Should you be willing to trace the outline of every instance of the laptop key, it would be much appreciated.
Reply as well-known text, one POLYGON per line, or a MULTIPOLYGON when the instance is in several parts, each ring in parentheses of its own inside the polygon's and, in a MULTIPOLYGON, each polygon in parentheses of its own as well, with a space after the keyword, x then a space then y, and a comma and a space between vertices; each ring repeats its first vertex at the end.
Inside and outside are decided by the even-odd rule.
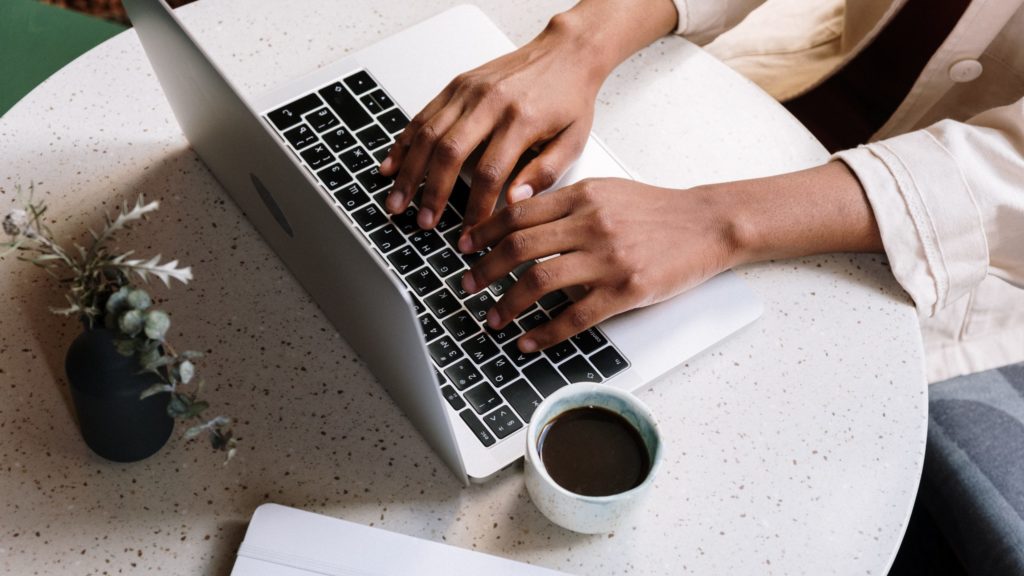
POLYGON ((483 322, 486 318, 488 311, 494 306, 495 302, 493 298, 486 292, 482 292, 473 296, 465 302, 467 307, 478 322, 483 322))
POLYGON ((423 305, 415 295, 410 291, 407 292, 411 300, 412 304, 412 309, 415 315, 419 315, 426 311, 423 305))
POLYGON ((316 94, 310 94, 268 113, 267 117, 274 125, 279 130, 284 130, 293 126, 302 121, 302 115, 324 104, 316 94))
POLYGON ((509 407, 502 406, 483 417, 485 423, 499 439, 505 438, 510 434, 522 428, 523 424, 515 415, 509 407))
POLYGON ((440 290, 423 299, 426 305, 438 318, 443 319, 460 308, 460 303, 449 290, 440 290))
POLYGON ((441 277, 447 277, 457 271, 461 270, 463 266, 461 261, 453 250, 448 247, 438 252, 428 258, 428 262, 441 277))
POLYGON ((457 210, 460 214, 464 216, 468 204, 470 189, 460 176, 456 180, 450 195, 449 198, 449 204, 457 210))
POLYGON ((361 190, 359 186, 355 184, 351 184, 334 193, 334 196, 346 211, 351 211, 363 205, 369 201, 369 197, 361 190))
POLYGON ((464 397, 471 407, 479 414, 483 414, 498 406, 501 402, 501 399, 493 388, 485 382, 475 386, 463 393, 464 397))
POLYGON ((465 402, 456 390, 450 386, 444 386, 441 390, 442 394, 452 407, 456 411, 460 410, 466 406, 465 402))
POLYGON ((456 296, 460 300, 467 298, 470 294, 463 290, 461 284, 462 274, 455 274, 447 279, 446 283, 456 296))
POLYGON ((543 352, 553 363, 557 364, 576 354, 576 348, 568 339, 546 348, 543 352))
POLYGON ((387 110, 394 106, 394 102, 383 90, 379 89, 370 93, 369 97, 373 99, 379 106, 381 110, 387 110))
POLYGON ((539 309, 536 309, 520 317, 518 321, 524 331, 528 331, 548 321, 548 317, 546 313, 539 309))
POLYGON ((501 297, 514 283, 514 281, 510 275, 506 275, 493 283, 489 286, 489 291, 496 297, 501 297))
POLYGON ((369 232, 382 225, 387 223, 388 219, 380 209, 371 204, 352 213, 352 217, 364 232, 369 232))
POLYGON ((352 173, 356 173, 368 167, 373 164, 373 160, 365 150, 358 146, 340 154, 340 159, 352 173))
POLYGON ((435 274, 426 266, 406 276, 406 281, 413 289, 416 294, 421 297, 432 292, 441 286, 441 282, 435 274))
POLYGON ((366 71, 361 71, 344 79, 344 83, 356 94, 359 95, 377 87, 377 83, 372 79, 366 71))
POLYGON ((570 383, 589 382, 601 382, 603 379, 597 370, 585 359, 578 355, 571 358, 557 367, 561 373, 570 383))
POLYGON ((317 172, 317 175, 321 182, 331 191, 336 190, 343 185, 351 181, 352 177, 340 164, 336 163, 317 172))
POLYGON ((513 340, 501 347, 516 365, 521 367, 528 364, 540 356, 540 352, 523 353, 518 348, 517 341, 513 340))
POLYGON ((500 356, 482 366, 482 370, 489 381, 499 388, 513 381, 519 374, 512 362, 503 356, 500 356))
POLYGON ((331 108, 339 115, 346 126, 353 130, 358 130, 372 122, 372 118, 352 94, 339 83, 335 83, 325 88, 320 90, 319 93, 331 108))
POLYGON ((503 388, 500 393, 525 422, 529 422, 534 412, 539 405, 542 399, 525 380, 520 379, 503 388))
POLYGON ((459 310, 455 315, 442 321, 448 333, 453 336, 456 340, 461 341, 479 331, 479 325, 467 311, 463 310, 459 310))
POLYGON ((392 216, 392 221, 404 234, 408 235, 413 234, 420 230, 417 223, 417 210, 414 206, 410 205, 406 210, 401 213, 392 216))
POLYGON ((463 342, 461 345, 467 356, 477 364, 481 364, 499 353, 497 346, 493 343, 487 335, 482 332, 463 342))
POLYGON ((312 127, 318 133, 338 125, 340 120, 327 108, 322 108, 318 110, 306 115, 305 119, 312 127))
POLYGON ((392 134, 397 133, 404 129, 409 124, 409 119, 397 108, 384 113, 377 118, 383 126, 392 134))
POLYGON ((406 245, 397 251, 387 255, 388 260, 396 269, 403 276, 407 273, 420 267, 423 263, 422 259, 411 246, 406 245))
POLYGON ((445 376, 440 372, 436 366, 432 366, 432 370, 435 376, 436 381, 438 382, 439 386, 444 386, 446 383, 445 376))
POLYGON ((475 385, 483 380, 483 376, 471 362, 467 359, 462 359, 444 371, 449 380, 460 390, 464 390, 475 385))
POLYGON ((613 347, 609 346, 590 356, 590 359, 597 368, 606 378, 610 378, 627 367, 626 361, 613 347))
POLYGON ((513 320, 501 330, 495 330, 485 326, 485 329, 495 342, 502 345, 511 340, 523 332, 513 320))
POLYGON ((390 136, 383 131, 378 125, 373 124, 357 133, 357 137, 366 148, 372 151, 391 142, 390 136))
POLYGON ((301 149, 317 141, 317 136, 309 126, 303 123, 283 133, 288 142, 297 150, 301 149))
POLYGON ((311 169, 316 170, 329 164, 334 161, 334 157, 324 144, 319 144, 309 148, 299 153, 303 160, 308 164, 311 169))
POLYGON ((487 429, 473 413, 472 410, 466 409, 459 413, 460 416, 481 443, 486 447, 493 445, 496 441, 491 431, 487 429))
MULTIPOLYGON (((460 226, 462 222, 462 218, 453 210, 445 208, 442 213, 437 225, 436 225, 435 229, 442 233, 460 226)), ((451 244, 454 246, 457 244, 451 244)))
POLYGON ((440 324, 432 316, 425 314, 419 317, 419 319, 426 342, 430 342, 444 334, 444 332, 440 324))
POLYGON ((550 311, 567 302, 569 300, 563 291, 557 290, 547 294, 539 299, 538 303, 546 310, 550 311))
POLYGON ((442 368, 447 366, 459 358, 463 354, 458 347, 449 337, 445 336, 440 339, 428 344, 428 350, 435 363, 442 368))
POLYGON ((362 186, 371 194, 381 190, 392 185, 393 180, 384 176, 379 173, 379 168, 375 166, 369 170, 359 173, 356 177, 362 186))
POLYGON ((388 223, 387 225, 375 231, 369 235, 371 242, 381 250, 385 254, 389 253, 405 244, 404 239, 396 227, 388 223))
POLYGON ((447 246, 444 240, 438 233, 432 230, 421 230, 409 237, 410 241, 420 254, 425 256, 447 246))
POLYGON ((381 148, 372 152, 373 157, 377 160, 378 163, 382 163, 389 154, 391 149, 391 145, 381 148))
POLYGON ((335 153, 339 153, 356 144, 354 136, 344 127, 340 127, 322 134, 321 137, 324 141, 335 153))
POLYGON ((365 94, 358 99, 363 105, 371 114, 376 115, 383 111, 378 101, 372 97, 372 94, 365 94))
POLYGON ((523 369, 523 374, 544 397, 550 396, 553 393, 567 384, 566 380, 561 376, 547 360, 541 359, 523 369))
POLYGON ((581 352, 588 355, 605 345, 607 341, 601 332, 596 328, 593 327, 570 338, 581 352))

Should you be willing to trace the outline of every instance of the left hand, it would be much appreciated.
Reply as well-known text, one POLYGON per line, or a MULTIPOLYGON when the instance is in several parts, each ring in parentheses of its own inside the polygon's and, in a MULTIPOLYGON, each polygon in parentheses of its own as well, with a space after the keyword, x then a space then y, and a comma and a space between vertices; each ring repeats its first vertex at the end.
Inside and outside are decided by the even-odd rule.
POLYGON ((463 288, 472 293, 483 289, 524 262, 558 255, 530 267, 489 312, 487 322, 493 328, 502 328, 546 293, 574 286, 585 286, 587 294, 550 321, 519 337, 519 348, 526 353, 556 344, 618 313, 663 301, 713 276, 737 263, 737 243, 723 204, 704 188, 672 190, 621 179, 584 180, 574 185, 511 205, 470 230, 460 243, 459 250, 469 252, 493 248, 463 276, 463 288))

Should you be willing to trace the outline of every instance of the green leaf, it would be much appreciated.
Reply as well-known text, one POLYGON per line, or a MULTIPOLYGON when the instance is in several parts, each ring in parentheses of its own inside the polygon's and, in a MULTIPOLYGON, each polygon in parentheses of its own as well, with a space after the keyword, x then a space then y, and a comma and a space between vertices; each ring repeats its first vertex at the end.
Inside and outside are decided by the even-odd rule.
POLYGON ((193 439, 203 432, 207 428, 206 424, 201 424, 188 428, 184 434, 184 438, 187 440, 193 439))
POLYGON ((170 326, 170 318, 165 312, 158 310, 150 310, 145 317, 145 333, 148 338, 159 341, 163 341, 170 326))
POLYGON ((154 365, 163 357, 158 349, 152 349, 150 350, 145 350, 140 352, 138 358, 139 364, 144 371, 153 371, 155 367, 154 365))
POLYGON ((147 398, 156 394, 167 392, 168 393, 173 392, 174 389, 170 385, 159 383, 151 386, 141 393, 140 400, 147 398))
POLYGON ((135 310, 128 310, 119 317, 118 324, 120 331, 126 335, 133 337, 140 333, 143 327, 145 321, 142 312, 135 310))
POLYGON ((179 354, 180 357, 184 359, 195 359, 203 357, 203 355, 201 352, 193 351, 184 351, 179 354))
POLYGON ((195 371, 194 365, 190 361, 186 360, 179 365, 179 375, 182 383, 187 384, 191 381, 194 375, 195 371))
POLYGON ((208 408, 209 406, 208 402, 199 400, 192 403, 189 407, 187 411, 183 416, 185 419, 192 418, 200 416, 202 412, 208 408))
POLYGON ((137 288, 129 292, 126 300, 128 305, 129 306, 134 309, 142 311, 150 307, 153 302, 147 292, 141 289, 137 288))
POLYGON ((185 415, 189 410, 189 403, 186 397, 180 394, 174 394, 168 404, 167 411, 168 415, 174 418, 179 418, 185 415))

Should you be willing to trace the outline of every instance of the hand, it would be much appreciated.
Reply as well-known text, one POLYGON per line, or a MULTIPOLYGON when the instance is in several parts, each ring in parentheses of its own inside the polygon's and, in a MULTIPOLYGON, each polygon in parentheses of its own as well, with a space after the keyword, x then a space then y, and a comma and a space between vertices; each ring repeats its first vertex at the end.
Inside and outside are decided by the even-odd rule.
POLYGON ((588 180, 505 208, 476 227, 460 240, 459 249, 464 252, 493 248, 463 276, 463 288, 472 293, 486 287, 527 261, 551 257, 529 268, 488 313, 487 322, 493 328, 501 328, 546 293, 575 286, 583 286, 586 294, 545 325, 540 326, 519 337, 519 347, 524 353, 551 346, 618 313, 663 301, 729 268, 744 263, 832 252, 882 252, 883 246, 873 211, 857 178, 843 163, 834 161, 815 168, 771 177, 678 190, 664 189, 620 179, 588 180))
POLYGON ((463 276, 463 289, 473 293, 500 279, 524 262, 554 256, 529 268, 490 311, 487 320, 492 328, 502 328, 546 293, 575 286, 586 286, 586 294, 549 322, 530 331, 519 339, 519 348, 526 353, 553 345, 618 313, 665 300, 732 266, 736 261, 737 243, 723 207, 707 189, 671 190, 620 179, 588 180, 505 208, 470 231, 458 247, 464 252, 493 248, 463 276))
POLYGON ((395 185, 385 204, 391 213, 405 211, 422 179, 427 178, 417 221, 423 229, 435 227, 461 169, 473 151, 482 145, 484 150, 473 171, 471 192, 465 220, 467 229, 492 213, 502 188, 522 154, 532 147, 540 149, 540 154, 521 170, 509 187, 508 200, 511 204, 551 186, 581 153, 592 124, 595 97, 605 74, 595 70, 575 40, 569 26, 557 17, 540 36, 522 48, 457 77, 414 118, 398 138, 380 169, 386 177, 397 173, 395 185))

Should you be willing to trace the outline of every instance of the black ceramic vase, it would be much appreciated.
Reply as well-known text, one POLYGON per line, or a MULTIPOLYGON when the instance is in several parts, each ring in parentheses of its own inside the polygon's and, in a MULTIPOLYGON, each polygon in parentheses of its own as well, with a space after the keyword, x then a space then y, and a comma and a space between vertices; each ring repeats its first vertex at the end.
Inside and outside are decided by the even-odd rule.
POLYGON ((140 373, 136 358, 120 355, 114 347, 112 331, 101 328, 87 329, 74 340, 68 350, 65 366, 82 436, 88 446, 97 454, 109 460, 120 462, 134 462, 152 455, 165 445, 173 429, 174 421, 167 413, 168 395, 159 394, 140 400, 140 393, 161 380, 152 373, 140 373))

